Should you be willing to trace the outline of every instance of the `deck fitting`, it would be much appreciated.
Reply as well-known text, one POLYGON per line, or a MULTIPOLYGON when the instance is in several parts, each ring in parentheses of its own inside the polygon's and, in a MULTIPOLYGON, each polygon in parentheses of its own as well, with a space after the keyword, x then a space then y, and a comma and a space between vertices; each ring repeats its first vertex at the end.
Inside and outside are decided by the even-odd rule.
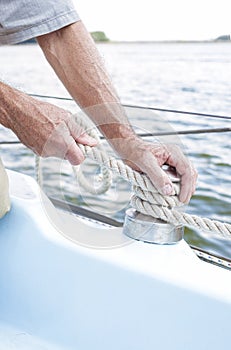
POLYGON ((157 244, 174 244, 182 240, 184 233, 184 226, 173 226, 173 225, 147 215, 144 215, 140 213, 133 208, 131 208, 126 211, 126 214, 123 229, 123 233, 129 237, 138 240, 145 242, 157 244))

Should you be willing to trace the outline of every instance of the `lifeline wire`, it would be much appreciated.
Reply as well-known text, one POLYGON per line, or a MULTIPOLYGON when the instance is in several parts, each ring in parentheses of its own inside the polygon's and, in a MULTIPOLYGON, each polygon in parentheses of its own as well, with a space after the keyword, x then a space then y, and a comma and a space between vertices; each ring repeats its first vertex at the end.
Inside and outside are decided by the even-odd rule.
MULTIPOLYGON (((216 128, 204 129, 188 130, 170 131, 166 132, 148 133, 138 133, 136 134, 140 137, 154 137, 158 136, 158 137, 170 135, 183 135, 211 133, 220 133, 231 132, 231 128, 227 127, 225 128, 216 128)), ((0 145, 14 145, 21 144, 21 141, 17 140, 18 141, 9 141, 5 140, 7 141, 0 141, 0 145)), ((99 134, 99 139, 105 139, 105 137, 100 135, 99 134)))
MULTIPOLYGON (((153 133, 139 133, 137 134, 141 137, 153 137, 157 136, 180 135, 194 134, 211 133, 215 133, 230 132, 231 128, 229 127, 224 127, 222 128, 211 128, 191 130, 168 131, 159 132, 153 133)), ((184 111, 180 110, 168 109, 152 107, 139 106, 127 104, 122 104, 122 106, 127 107, 148 110, 150 110, 166 112, 188 115, 202 116, 207 117, 221 119, 226 119, 231 120, 231 117, 227 116, 210 114, 194 112, 184 111)), ((55 96, 35 94, 29 93, 28 95, 35 97, 51 99, 54 99, 66 101, 74 101, 72 98, 55 96)), ((7 142, 0 142, 0 144, 4 144, 7 142)), ((100 136, 101 139, 104 139, 104 136, 100 136)), ((11 142, 13 143, 11 144, 15 143, 17 142, 11 142)), ((10 141, 9 144, 11 143, 10 141)))
MULTIPOLYGON (((159 108, 155 107, 151 107, 143 106, 128 104, 122 104, 122 106, 127 107, 141 109, 158 111, 165 112, 181 114, 187 115, 191 115, 207 117, 222 119, 226 119, 231 120, 231 116, 217 115, 204 113, 196 112, 185 111, 172 109, 159 108)), ((55 96, 45 95, 36 94, 28 93, 29 96, 37 97, 41 98, 54 99, 68 101, 74 101, 72 98, 55 96)))

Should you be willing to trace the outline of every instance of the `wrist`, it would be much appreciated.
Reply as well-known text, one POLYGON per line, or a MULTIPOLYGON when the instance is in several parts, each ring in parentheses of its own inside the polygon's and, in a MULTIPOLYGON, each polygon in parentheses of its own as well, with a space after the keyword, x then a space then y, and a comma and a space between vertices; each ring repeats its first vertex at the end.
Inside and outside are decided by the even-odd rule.
POLYGON ((118 140, 122 140, 130 138, 133 138, 137 136, 132 128, 129 124, 126 124, 118 122, 113 122, 109 124, 105 124, 98 126, 98 127, 103 134, 108 140, 108 141, 113 143, 114 141, 118 140))
POLYGON ((131 157, 133 158, 135 149, 137 149, 142 141, 137 135, 132 128, 128 125, 116 125, 115 127, 113 126, 110 127, 110 130, 107 134, 107 140, 114 150, 117 155, 122 159, 126 161, 127 160, 131 157))

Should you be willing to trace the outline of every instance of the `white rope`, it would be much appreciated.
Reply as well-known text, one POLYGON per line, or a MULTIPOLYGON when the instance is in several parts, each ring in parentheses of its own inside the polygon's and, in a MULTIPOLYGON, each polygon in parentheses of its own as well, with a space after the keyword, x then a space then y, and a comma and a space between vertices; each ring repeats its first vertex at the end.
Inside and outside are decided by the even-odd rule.
MULTIPOLYGON (((120 176, 133 185, 134 195, 131 200, 132 207, 143 214, 152 216, 152 217, 163 220, 174 225, 182 225, 187 226, 205 231, 215 232, 223 237, 227 238, 231 238, 231 224, 221 222, 185 213, 179 210, 183 203, 180 203, 177 197, 179 193, 179 185, 174 184, 175 194, 174 196, 164 196, 160 194, 147 176, 138 172, 133 170, 121 161, 110 156, 104 151, 101 144, 96 147, 90 147, 79 144, 79 146, 85 156, 99 163, 102 168, 102 184, 96 189, 85 179, 79 168, 74 167, 74 172, 84 188, 91 193, 97 194, 106 192, 110 186, 112 177, 111 172, 120 176)), ((99 141, 98 135, 88 123, 78 116, 78 122, 90 136, 97 138, 99 141)), ((37 171, 41 181, 41 175, 39 171, 39 164, 37 164, 37 171)))
MULTIPOLYGON (((231 237, 231 225, 227 223, 224 223, 206 218, 188 214, 180 211, 179 209, 182 205, 175 194, 175 196, 162 196, 153 185, 147 176, 133 170, 122 162, 122 161, 108 156, 105 152, 103 152, 96 147, 92 148, 87 146, 79 145, 84 154, 90 158, 104 164, 115 173, 122 177, 127 181, 128 181, 134 186, 135 196, 132 197, 131 204, 135 209, 144 214, 149 215, 155 218, 161 219, 174 225, 179 225, 179 224, 207 231, 211 231, 220 234, 224 237, 231 237)), ((174 185, 176 193, 179 193, 179 188, 175 183, 174 185)))
MULTIPOLYGON (((73 166, 73 171, 77 180, 83 188, 87 191, 92 194, 98 195, 107 192, 107 191, 111 186, 112 182, 112 178, 111 171, 106 167, 102 164, 101 165, 101 170, 99 175, 97 179, 97 183, 98 185, 96 188, 95 184, 92 184, 83 173, 80 167, 78 166, 73 166)), ((99 136, 95 129, 94 124, 88 119, 87 123, 86 120, 86 115, 83 116, 83 115, 79 113, 74 116, 74 117, 77 124, 89 135, 94 138, 98 141, 98 149, 102 151, 103 151, 102 145, 101 145, 99 136)))

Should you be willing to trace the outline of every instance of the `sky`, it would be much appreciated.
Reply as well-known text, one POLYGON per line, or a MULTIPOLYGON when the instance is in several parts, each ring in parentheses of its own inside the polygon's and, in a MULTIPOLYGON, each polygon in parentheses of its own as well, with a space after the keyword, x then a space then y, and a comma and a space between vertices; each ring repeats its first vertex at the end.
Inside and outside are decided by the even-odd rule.
POLYGON ((76 8, 81 18, 89 31, 95 31, 99 30, 104 31, 111 40, 133 41, 140 40, 209 40, 225 34, 231 34, 230 0, 138 0, 73 0, 76 8))

